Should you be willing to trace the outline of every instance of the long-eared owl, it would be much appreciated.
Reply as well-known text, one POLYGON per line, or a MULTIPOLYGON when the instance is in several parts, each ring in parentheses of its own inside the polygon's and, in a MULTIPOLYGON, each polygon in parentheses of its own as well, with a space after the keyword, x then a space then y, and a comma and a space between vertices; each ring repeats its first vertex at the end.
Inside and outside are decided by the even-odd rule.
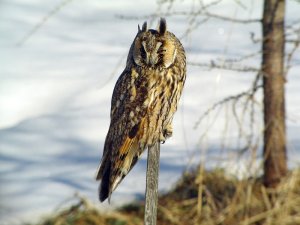
POLYGON ((146 148, 158 142, 163 142, 172 135, 172 120, 180 98, 186 77, 186 60, 184 48, 178 39, 171 32, 167 31, 166 20, 162 18, 159 22, 157 30, 151 29, 147 29, 147 22, 143 24, 142 29, 138 28, 138 32, 130 48, 125 69, 120 76, 115 86, 112 97, 111 106, 111 120, 109 129, 106 137, 102 159, 98 170, 96 179, 101 181, 99 188, 99 198, 101 202, 108 198, 110 199, 111 194, 136 163, 138 159, 146 148))

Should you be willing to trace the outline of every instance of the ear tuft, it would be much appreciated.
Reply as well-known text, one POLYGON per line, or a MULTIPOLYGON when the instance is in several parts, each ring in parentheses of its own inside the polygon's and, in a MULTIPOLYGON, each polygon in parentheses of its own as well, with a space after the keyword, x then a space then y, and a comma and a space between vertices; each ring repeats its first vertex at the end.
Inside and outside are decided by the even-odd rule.
POLYGON ((138 27, 138 33, 142 32, 141 31, 139 24, 138 27))
POLYGON ((164 35, 167 29, 167 26, 165 18, 161 18, 159 24, 158 28, 158 32, 162 35, 164 35))
POLYGON ((147 30, 147 22, 144 22, 143 26, 142 27, 142 32, 148 31, 147 30))

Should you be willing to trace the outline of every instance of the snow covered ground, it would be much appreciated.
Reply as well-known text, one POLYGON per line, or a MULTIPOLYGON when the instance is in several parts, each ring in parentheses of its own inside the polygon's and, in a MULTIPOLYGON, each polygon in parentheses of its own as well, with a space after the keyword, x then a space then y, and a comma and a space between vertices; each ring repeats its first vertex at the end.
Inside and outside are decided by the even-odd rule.
MULTIPOLYGON (((125 60, 130 46, 137 31, 137 23, 142 24, 143 20, 122 20, 116 15, 126 15, 141 16, 156 12, 157 6, 154 1, 131 0, 127 1, 92 0, 86 1, 64 1, 66 5, 57 10, 54 15, 22 44, 18 45, 35 26, 40 23, 45 16, 61 4, 62 0, 3 0, 0 5, 0 206, 0 224, 18 224, 22 221, 33 220, 46 213, 51 212, 57 205, 78 192, 97 202, 97 192, 98 184, 93 180, 102 152, 102 147, 109 123, 110 99, 114 85, 125 64, 125 60)), ((161 146, 160 190, 169 189, 188 165, 198 162, 200 158, 209 166, 222 165, 230 169, 231 173, 245 171, 245 158, 236 159, 233 154, 218 150, 225 139, 226 146, 235 146, 238 133, 234 122, 230 122, 224 140, 224 121, 230 120, 224 112, 220 114, 214 126, 209 125, 215 118, 210 115, 198 129, 193 128, 199 117, 215 102, 229 95, 236 94, 249 88, 253 79, 253 74, 219 70, 206 71, 189 65, 185 89, 174 123, 174 137, 161 146), (200 136, 209 128, 209 132, 200 142, 200 136)), ((260 37, 260 24, 242 25, 211 19, 191 35, 182 39, 187 52, 188 60, 194 62, 209 62, 214 59, 234 58, 252 53, 260 49, 260 45, 251 43, 249 37, 250 32, 255 32, 256 37, 260 37)), ((300 103, 299 99, 300 89, 300 56, 298 51, 295 56, 286 87, 287 101, 289 166, 299 165, 300 161, 300 103)), ((143 198, 145 182, 146 153, 114 193, 112 199, 113 206, 134 198, 143 198)), ((214 12, 241 18, 257 18, 261 15, 262 5, 246 5, 247 10, 233 1, 224 1, 221 6, 214 6, 214 12)), ((186 17, 168 17, 168 29, 181 38, 188 25, 186 17)), ((287 22, 295 21, 298 17, 300 6, 296 1, 288 1, 287 14, 287 22)), ((245 61, 254 66, 259 66, 260 56, 245 61)), ((261 129, 261 115, 257 112, 255 129, 261 129)), ((100 206, 106 209, 109 204, 105 203, 100 206)), ((156 20, 151 26, 156 27, 156 20)))

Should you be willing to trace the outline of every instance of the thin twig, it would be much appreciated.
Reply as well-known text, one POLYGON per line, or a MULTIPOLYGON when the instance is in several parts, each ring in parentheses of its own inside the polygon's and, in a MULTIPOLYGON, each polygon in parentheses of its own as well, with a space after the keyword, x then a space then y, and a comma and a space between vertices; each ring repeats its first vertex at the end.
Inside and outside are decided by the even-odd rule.
POLYGON ((261 70, 258 68, 246 66, 240 66, 233 64, 225 63, 221 65, 222 64, 217 64, 216 62, 212 60, 210 63, 211 64, 205 63, 203 63, 189 62, 188 65, 201 67, 206 68, 209 70, 214 69, 220 69, 233 71, 244 72, 258 72, 261 70))
POLYGON ((208 12, 204 12, 201 10, 199 11, 194 12, 182 11, 174 11, 172 12, 162 13, 159 15, 156 13, 150 14, 143 16, 133 16, 123 15, 117 14, 116 17, 120 19, 133 20, 145 19, 154 18, 160 16, 170 17, 171 16, 204 16, 226 21, 245 24, 261 22, 261 19, 238 19, 225 16, 208 12))
POLYGON ((256 56, 261 55, 261 50, 259 50, 259 51, 245 55, 238 58, 230 58, 223 60, 227 63, 235 63, 243 61, 256 56))
MULTIPOLYGON (((217 108, 217 107, 226 103, 234 100, 239 99, 245 96, 251 96, 253 92, 253 88, 252 88, 249 90, 244 92, 238 93, 240 94, 230 96, 219 101, 214 104, 207 110, 203 113, 195 124, 194 129, 195 129, 199 126, 202 121, 209 113, 217 108)), ((262 85, 257 85, 254 90, 256 91, 257 90, 260 88, 262 88, 262 85)))
POLYGON ((290 69, 292 65, 291 66, 291 61, 293 57, 293 56, 297 49, 300 45, 300 37, 298 40, 294 42, 294 46, 291 51, 287 54, 287 59, 286 66, 284 74, 284 77, 286 80, 288 72, 290 69))
POLYGON ((34 34, 46 23, 49 19, 50 18, 54 15, 66 5, 73 0, 63 0, 53 9, 38 23, 17 43, 17 46, 21 46, 34 34))
POLYGON ((261 22, 261 19, 239 19, 228 17, 221 15, 216 14, 208 12, 204 12, 201 10, 199 11, 194 12, 182 11, 176 11, 164 13, 162 13, 159 15, 156 13, 150 14, 143 16, 133 16, 123 15, 117 14, 116 17, 120 19, 133 20, 137 20, 155 18, 161 16, 165 17, 178 16, 203 16, 217 19, 225 21, 239 23, 243 24, 256 23, 261 22))
POLYGON ((225 16, 211 13, 207 12, 204 14, 209 17, 216 18, 214 19, 219 19, 223 21, 227 21, 232 22, 245 24, 262 22, 261 21, 261 19, 238 19, 225 16))

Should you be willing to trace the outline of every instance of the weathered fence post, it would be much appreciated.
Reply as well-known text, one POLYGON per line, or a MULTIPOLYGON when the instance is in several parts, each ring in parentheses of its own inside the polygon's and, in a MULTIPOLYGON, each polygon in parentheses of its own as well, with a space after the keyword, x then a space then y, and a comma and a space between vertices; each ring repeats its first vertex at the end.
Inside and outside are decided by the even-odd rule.
POLYGON ((156 225, 157 215, 158 192, 158 186, 159 166, 160 148, 160 144, 159 142, 148 148, 147 166, 146 181, 145 207, 144 222, 145 225, 156 225))

